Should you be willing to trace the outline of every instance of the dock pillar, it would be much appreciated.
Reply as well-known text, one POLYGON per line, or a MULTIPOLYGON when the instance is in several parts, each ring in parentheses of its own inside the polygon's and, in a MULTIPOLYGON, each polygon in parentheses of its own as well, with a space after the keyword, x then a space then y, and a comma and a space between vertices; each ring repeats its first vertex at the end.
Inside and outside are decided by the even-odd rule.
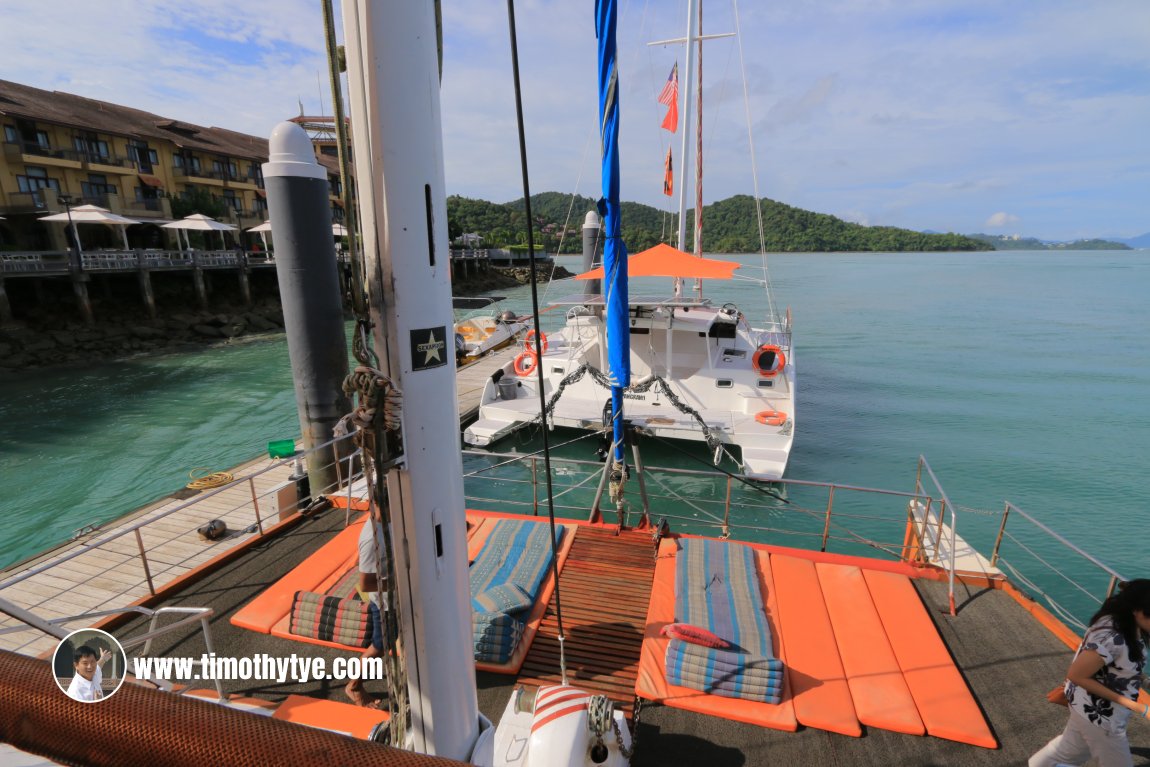
POLYGON ((0 276, 0 325, 12 323, 13 317, 10 302, 6 292, 5 280, 0 276))
POLYGON ((192 271, 195 290, 199 307, 205 311, 208 307, 208 303, 207 288, 202 267, 199 265, 197 256, 194 252, 192 255, 193 267, 192 271))
MULTIPOLYGON (((586 272, 595 268, 596 257, 601 240, 600 234, 601 228, 600 217, 596 211, 589 211, 586 215, 582 230, 582 271, 586 272)), ((597 279, 590 279, 585 282, 584 295, 590 296, 599 294, 601 289, 601 281, 597 279)))
POLYGON ((89 276, 81 272, 72 274, 72 282, 73 290, 77 300, 77 305, 83 320, 87 325, 94 325, 95 321, 87 286, 89 276))
POLYGON ((149 316, 153 320, 157 318, 157 311, 154 290, 151 279, 150 271, 146 268, 141 267, 138 273, 138 277, 142 296, 144 304, 149 316))
POLYGON ((300 125, 284 121, 274 128, 269 142, 269 162, 263 165, 269 212, 276 249, 277 274, 304 449, 309 451, 307 465, 310 488, 313 495, 328 493, 337 487, 336 453, 332 448, 312 449, 331 440, 336 423, 352 409, 342 387, 348 372, 348 347, 344 326, 337 260, 334 247, 326 170, 317 163, 311 142, 300 125))
POLYGON ((252 303, 252 297, 248 270, 250 269, 245 263, 240 265, 238 275, 240 290, 245 307, 251 307, 252 303))

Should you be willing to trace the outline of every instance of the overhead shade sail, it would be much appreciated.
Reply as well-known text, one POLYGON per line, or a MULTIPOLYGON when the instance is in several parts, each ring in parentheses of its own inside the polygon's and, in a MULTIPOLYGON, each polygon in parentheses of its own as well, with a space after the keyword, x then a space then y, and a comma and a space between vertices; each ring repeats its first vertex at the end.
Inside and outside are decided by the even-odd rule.
POLYGON ((141 183, 147 186, 159 189, 165 188, 164 182, 157 176, 146 174, 138 174, 138 177, 141 183))
MULTIPOLYGON (((711 279, 731 279, 735 270, 740 266, 739 263, 700 258, 664 244, 659 245, 631 256, 627 262, 627 272, 630 277, 641 277, 645 276, 711 279)), ((590 271, 576 275, 574 279, 601 279, 604 275, 604 268, 598 267, 590 271)))

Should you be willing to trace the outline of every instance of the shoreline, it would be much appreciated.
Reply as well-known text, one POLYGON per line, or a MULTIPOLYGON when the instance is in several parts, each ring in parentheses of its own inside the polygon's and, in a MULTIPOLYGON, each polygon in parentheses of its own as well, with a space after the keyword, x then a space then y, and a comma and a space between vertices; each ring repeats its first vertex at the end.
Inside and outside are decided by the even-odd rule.
MULTIPOLYGON (((222 290, 207 310, 192 306, 188 296, 171 296, 157 304, 170 309, 152 320, 134 301, 134 296, 111 293, 93 301, 97 322, 89 326, 80 321, 73 304, 56 296, 29 309, 23 317, 0 327, 0 382, 26 371, 58 369, 208 349, 283 332, 283 315, 278 293, 278 285, 271 281, 253 282, 252 306, 242 306, 237 295, 222 290)), ((453 282, 453 295, 466 296, 528 284, 531 276, 527 267, 492 267, 482 273, 453 282)), ((572 276, 564 267, 555 265, 554 278, 572 276)), ((541 282, 552 278, 551 269, 539 276, 541 282)), ((345 305, 345 319, 351 319, 350 309, 345 305)))

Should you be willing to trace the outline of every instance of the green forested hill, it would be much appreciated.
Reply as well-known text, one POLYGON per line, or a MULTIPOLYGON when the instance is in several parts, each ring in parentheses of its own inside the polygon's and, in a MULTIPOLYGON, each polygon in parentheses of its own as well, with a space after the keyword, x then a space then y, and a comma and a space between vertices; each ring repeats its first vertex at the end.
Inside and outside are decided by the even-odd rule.
MULTIPOLYGON (((810 212, 769 200, 761 200, 766 249, 773 252, 993 250, 989 244, 956 234, 927 234, 890 227, 869 227, 846 222, 829 215, 810 212)), ((464 233, 478 233, 491 248, 526 243, 523 199, 503 204, 453 196, 448 198, 449 231, 453 239, 464 233)), ((759 240, 753 197, 740 195, 704 207, 703 245, 706 252, 757 252, 759 240)), ((581 227, 586 212, 594 208, 594 200, 557 193, 551 192, 532 195, 532 212, 536 223, 535 238, 547 251, 558 252, 565 221, 568 226, 561 253, 581 252, 581 227)), ((625 202, 621 206, 624 240, 632 253, 673 238, 676 224, 670 215, 647 205, 625 202)), ((693 237, 693 211, 688 212, 688 238, 693 237)))

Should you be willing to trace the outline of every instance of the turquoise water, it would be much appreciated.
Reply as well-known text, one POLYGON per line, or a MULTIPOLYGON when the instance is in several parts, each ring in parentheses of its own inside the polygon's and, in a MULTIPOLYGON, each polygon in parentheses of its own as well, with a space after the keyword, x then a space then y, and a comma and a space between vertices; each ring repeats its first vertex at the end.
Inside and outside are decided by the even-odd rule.
MULTIPOLYGON (((999 512, 1008 499, 1129 577, 1144 575, 1146 532, 1145 462, 1150 450, 1150 255, 1143 251, 938 254, 798 254, 771 256, 771 273, 777 301, 793 307, 799 379, 798 432, 787 477, 911 491, 917 457, 925 454, 954 504, 967 508, 963 531, 982 545, 992 542, 998 519, 977 511, 999 512)), ((194 467, 226 468, 262 453, 267 441, 299 434, 285 346, 281 336, 207 351, 123 362, 96 368, 34 372, 0 383, 0 511, 6 523, 0 542, 0 566, 68 538, 79 527, 113 518, 180 487, 194 467)), ((715 301, 734 300, 753 318, 763 307, 761 290, 746 282, 705 286, 715 301)), ((671 451, 655 449, 644 453, 646 462, 696 467, 671 451)), ((1063 549, 1041 544, 1038 553, 1074 570, 1063 549)), ((529 306, 526 288, 504 292, 512 309, 529 306)), ((583 446, 569 453, 590 458, 583 446)))

